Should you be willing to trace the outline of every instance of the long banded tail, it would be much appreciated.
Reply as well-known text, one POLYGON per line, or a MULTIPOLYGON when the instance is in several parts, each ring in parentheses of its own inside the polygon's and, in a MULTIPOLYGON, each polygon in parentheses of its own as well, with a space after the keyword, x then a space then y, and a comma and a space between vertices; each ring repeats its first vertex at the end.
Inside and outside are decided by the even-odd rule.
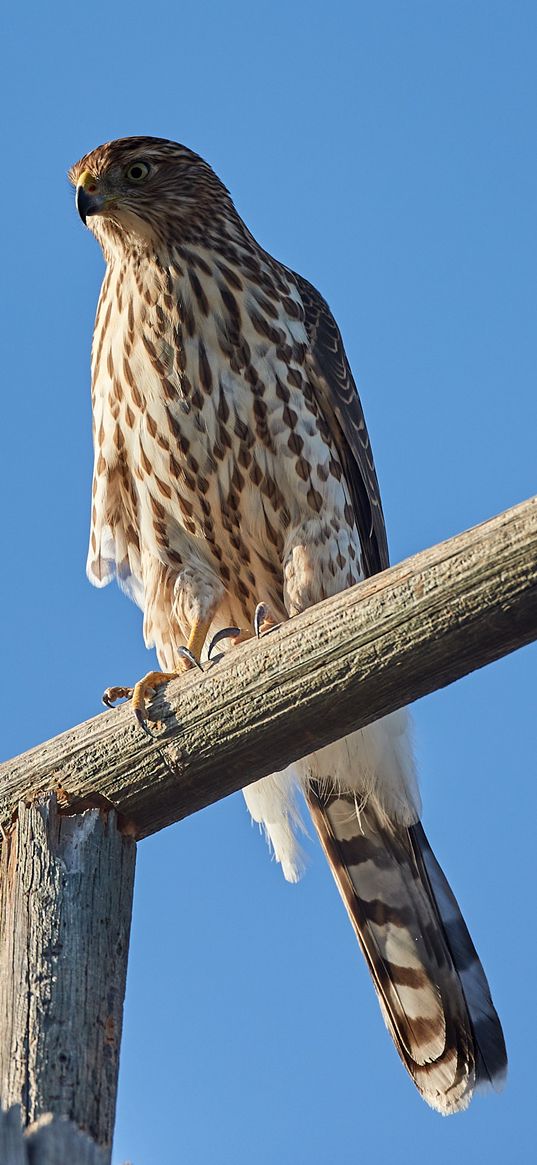
POLYGON ((326 793, 313 781, 306 794, 311 816, 369 968, 385 1021, 403 1062, 425 1101, 445 1115, 466 1108, 477 1085, 500 1087, 506 1071, 507 1059, 502 1029, 491 998, 486 977, 455 898, 432 851, 420 823, 408 827, 389 822, 370 799, 362 808, 352 793, 326 793))

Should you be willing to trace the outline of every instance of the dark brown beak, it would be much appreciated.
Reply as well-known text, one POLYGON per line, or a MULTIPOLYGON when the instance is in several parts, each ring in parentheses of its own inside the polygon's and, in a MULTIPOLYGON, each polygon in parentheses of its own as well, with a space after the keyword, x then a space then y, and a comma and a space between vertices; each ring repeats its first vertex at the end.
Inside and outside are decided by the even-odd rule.
POLYGON ((89 194, 80 184, 76 189, 75 202, 78 213, 85 226, 86 225, 87 216, 98 213, 102 205, 102 201, 99 196, 89 194))

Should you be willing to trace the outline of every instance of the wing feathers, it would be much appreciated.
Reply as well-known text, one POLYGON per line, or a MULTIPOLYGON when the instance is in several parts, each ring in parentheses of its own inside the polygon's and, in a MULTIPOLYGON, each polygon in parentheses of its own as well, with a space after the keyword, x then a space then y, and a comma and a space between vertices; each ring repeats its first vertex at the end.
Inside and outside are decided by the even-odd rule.
POLYGON ((360 535, 366 575, 370 575, 386 568, 389 562, 388 549, 379 487, 363 411, 338 326, 325 300, 313 285, 295 272, 290 272, 297 284, 305 311, 305 324, 309 342, 309 361, 313 387, 321 405, 322 413, 332 432, 351 493, 355 518, 360 535))

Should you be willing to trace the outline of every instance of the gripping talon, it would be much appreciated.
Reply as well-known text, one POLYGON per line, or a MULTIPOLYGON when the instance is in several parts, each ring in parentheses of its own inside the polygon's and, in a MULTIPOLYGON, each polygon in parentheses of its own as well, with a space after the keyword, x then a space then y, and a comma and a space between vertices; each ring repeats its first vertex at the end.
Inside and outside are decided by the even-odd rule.
POLYGON ((114 686, 106 689, 101 698, 103 704, 109 708, 113 708, 116 706, 116 702, 121 699, 129 699, 132 695, 133 691, 133 687, 114 686))
POLYGON ((215 633, 210 642, 207 653, 207 659, 210 660, 212 652, 216 645, 224 639, 229 638, 234 639, 240 635, 240 628, 234 627, 227 627, 229 628, 224 628, 215 633))
POLYGON ((265 635, 277 629, 281 624, 274 621, 273 612, 268 604, 262 602, 257 605, 254 613, 253 626, 256 638, 259 639, 265 635))
POLYGON ((262 625, 266 620, 269 614, 269 609, 265 603, 262 602, 257 604, 254 614, 253 624, 255 635, 258 640, 261 636, 261 629, 262 625))
POLYGON ((177 653, 182 657, 186 659, 194 666, 203 671, 203 668, 201 663, 189 648, 185 646, 181 646, 177 649, 177 653))
POLYGON ((173 672, 167 672, 153 670, 149 672, 132 687, 114 686, 106 689, 102 697, 103 702, 107 707, 112 708, 117 700, 125 698, 132 698, 132 711, 140 727, 146 736, 153 740, 158 739, 149 727, 146 716, 145 701, 148 696, 169 681, 174 679, 190 667, 196 667, 203 671, 198 655, 202 648, 212 616, 203 622, 198 621, 194 623, 189 639, 188 646, 181 646, 176 649, 183 666, 177 666, 173 672))
POLYGON ((133 710, 136 719, 144 734, 152 740, 156 739, 155 735, 151 731, 148 726, 148 723, 145 717, 144 712, 141 708, 134 708, 133 710))

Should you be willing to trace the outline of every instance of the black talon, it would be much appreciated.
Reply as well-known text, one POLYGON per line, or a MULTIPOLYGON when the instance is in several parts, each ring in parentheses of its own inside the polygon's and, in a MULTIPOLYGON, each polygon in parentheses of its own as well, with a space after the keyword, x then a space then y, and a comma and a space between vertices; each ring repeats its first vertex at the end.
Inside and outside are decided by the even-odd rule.
POLYGON ((253 623, 254 630, 257 640, 265 636, 278 629, 282 623, 271 623, 271 609, 269 605, 265 603, 259 603, 255 609, 253 623), (265 620, 269 621, 269 625, 265 631, 261 632, 261 629, 265 620))
POLYGON ((269 609, 265 603, 261 602, 256 607, 254 614, 253 625, 255 634, 258 639, 261 637, 261 626, 269 613, 269 609))
POLYGON ((114 710, 118 705, 118 701, 131 698, 133 689, 120 686, 114 686, 106 689, 101 698, 102 703, 107 707, 114 710))
POLYGON ((240 633, 240 628, 234 627, 228 627, 218 631, 212 638, 208 648, 207 655, 208 660, 210 660, 213 649, 219 642, 226 638, 236 638, 240 633))
POLYGON ((156 739, 155 735, 151 731, 148 726, 147 722, 141 710, 139 709, 135 709, 134 712, 135 717, 143 732, 152 740, 156 739))
POLYGON ((187 646, 180 646, 177 650, 178 654, 187 659, 195 666, 199 669, 203 671, 203 668, 200 662, 187 646))

